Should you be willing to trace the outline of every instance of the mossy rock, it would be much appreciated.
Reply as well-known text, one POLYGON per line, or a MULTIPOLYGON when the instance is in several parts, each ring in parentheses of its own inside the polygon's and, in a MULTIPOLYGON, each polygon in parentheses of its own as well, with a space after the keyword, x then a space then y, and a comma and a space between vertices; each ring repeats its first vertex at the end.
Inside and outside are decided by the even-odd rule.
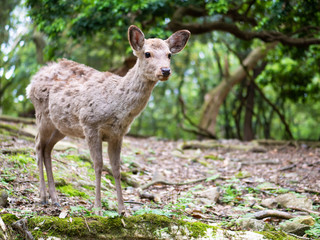
MULTIPOLYGON (((289 236, 282 232, 267 232, 233 231, 222 229, 218 227, 198 222, 187 222, 182 220, 172 219, 165 216, 153 214, 144 214, 139 216, 107 218, 97 216, 83 217, 69 217, 62 219, 55 217, 42 216, 34 217, 28 219, 28 228, 35 239, 47 239, 51 237, 56 237, 60 239, 133 239, 184 239, 222 239, 220 240, 235 239, 239 240, 252 239, 260 240, 267 239, 288 239, 293 240, 294 238, 289 236)), ((11 214, 5 214, 1 216, 7 225, 11 226, 18 218, 11 214)))

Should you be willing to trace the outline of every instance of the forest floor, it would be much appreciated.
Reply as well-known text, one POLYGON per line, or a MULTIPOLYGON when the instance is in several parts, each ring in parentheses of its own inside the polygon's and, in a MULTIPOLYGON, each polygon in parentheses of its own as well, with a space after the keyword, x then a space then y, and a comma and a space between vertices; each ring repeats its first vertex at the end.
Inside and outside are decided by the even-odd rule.
MULTIPOLYGON (((148 213, 164 215, 169 217, 217 224, 223 228, 231 230, 249 230, 260 231, 264 229, 265 223, 288 232, 284 225, 289 219, 304 218, 298 223, 305 226, 302 230, 292 230, 291 234, 304 239, 317 239, 320 235, 320 145, 306 142, 264 141, 242 142, 237 140, 173 141, 150 138, 125 137, 122 150, 123 193, 129 215, 137 215, 148 213), (255 219, 250 224, 240 219, 255 219)), ((66 138, 57 144, 52 154, 53 170, 61 206, 41 205, 39 195, 38 171, 32 135, 36 132, 34 125, 1 121, 0 135, 0 191, 5 189, 8 194, 8 205, 0 210, 0 214, 12 213, 18 216, 59 216, 63 218, 93 215, 94 189, 94 172, 89 152, 84 140, 80 139, 66 138)), ((103 189, 102 195, 103 215, 111 217, 117 216, 116 195, 107 154, 107 143, 103 143, 104 167, 102 183, 103 189)))

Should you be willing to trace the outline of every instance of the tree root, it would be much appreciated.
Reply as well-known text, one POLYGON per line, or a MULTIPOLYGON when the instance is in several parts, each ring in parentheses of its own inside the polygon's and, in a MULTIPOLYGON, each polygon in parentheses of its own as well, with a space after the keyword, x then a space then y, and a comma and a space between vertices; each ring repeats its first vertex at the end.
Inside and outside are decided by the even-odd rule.
POLYGON ((281 219, 290 219, 295 217, 291 214, 286 212, 275 210, 264 210, 255 213, 254 216, 257 219, 263 219, 269 217, 273 217, 281 219))

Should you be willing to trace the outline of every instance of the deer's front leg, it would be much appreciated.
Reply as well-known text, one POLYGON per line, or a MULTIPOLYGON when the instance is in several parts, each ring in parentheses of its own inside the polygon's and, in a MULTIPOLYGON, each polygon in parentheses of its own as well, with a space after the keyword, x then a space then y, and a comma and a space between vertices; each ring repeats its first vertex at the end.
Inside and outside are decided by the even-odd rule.
POLYGON ((85 136, 90 152, 90 154, 94 164, 95 176, 96 176, 95 185, 95 191, 96 191, 95 195, 95 199, 94 208, 96 208, 96 212, 100 215, 101 205, 101 177, 103 164, 102 151, 102 140, 98 131, 94 129, 87 129, 85 132, 85 136))
POLYGON ((117 194, 118 204, 118 213, 122 215, 126 214, 125 213, 124 201, 123 198, 121 186, 121 182, 120 163, 121 165, 120 158, 121 148, 122 142, 122 138, 115 138, 117 139, 113 139, 109 140, 108 145, 108 152, 112 169, 112 171, 115 181, 117 194))

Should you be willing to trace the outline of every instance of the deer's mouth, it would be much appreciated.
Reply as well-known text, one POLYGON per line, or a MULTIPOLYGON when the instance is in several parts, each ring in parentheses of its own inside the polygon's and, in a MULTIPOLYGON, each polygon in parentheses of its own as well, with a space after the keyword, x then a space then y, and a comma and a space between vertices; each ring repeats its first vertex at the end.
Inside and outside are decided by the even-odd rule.
POLYGON ((158 75, 158 79, 161 81, 167 81, 169 78, 169 76, 158 75))

